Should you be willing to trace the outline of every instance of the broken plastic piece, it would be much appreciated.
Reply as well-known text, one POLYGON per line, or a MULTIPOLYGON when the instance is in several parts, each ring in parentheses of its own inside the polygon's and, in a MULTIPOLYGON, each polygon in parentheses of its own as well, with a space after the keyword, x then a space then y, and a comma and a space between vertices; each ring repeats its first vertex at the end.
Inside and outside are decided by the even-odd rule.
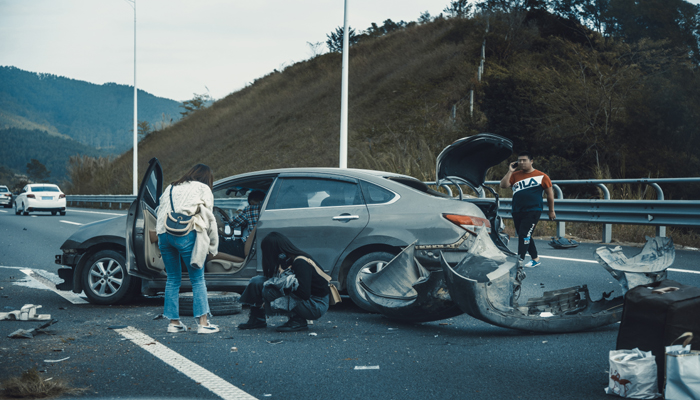
POLYGON ((37 309, 43 307, 40 305, 26 304, 19 310, 15 310, 13 311, 0 313, 0 320, 43 321, 47 321, 51 320, 51 314, 37 314, 36 311, 37 309))

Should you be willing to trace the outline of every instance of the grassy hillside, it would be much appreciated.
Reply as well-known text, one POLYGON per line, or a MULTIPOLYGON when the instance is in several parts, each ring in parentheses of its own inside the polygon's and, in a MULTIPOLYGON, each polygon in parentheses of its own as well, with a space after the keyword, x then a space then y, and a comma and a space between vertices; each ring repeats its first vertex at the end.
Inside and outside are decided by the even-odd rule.
MULTIPOLYGON (((633 43, 595 33, 574 22, 540 11, 521 13, 495 13, 488 17, 437 19, 428 23, 411 25, 377 37, 365 37, 350 50, 348 167, 388 170, 408 174, 424 180, 434 180, 434 162, 439 151, 457 138, 481 132, 493 132, 513 139, 517 150, 528 149, 536 152, 536 167, 559 179, 688 176, 688 171, 700 169, 700 159, 693 149, 700 147, 700 132, 695 118, 700 114, 700 82, 686 53, 663 42, 644 40, 633 43), (484 40, 486 45, 483 81, 476 80, 484 40), (475 90, 474 113, 469 112, 469 92, 475 90)), ((189 167, 200 162, 210 165, 218 178, 254 170, 280 167, 338 166, 341 74, 341 54, 332 52, 276 71, 168 128, 150 135, 139 145, 139 170, 143 172, 151 156, 160 158, 168 182, 182 175, 189 167)), ((74 183, 86 193, 131 193, 131 151, 113 161, 76 164, 74 183), (100 173, 89 172, 100 164, 100 173)), ((699 191, 685 186, 668 194, 673 199, 695 194, 699 191)), ((491 170, 492 177, 499 178, 505 171, 505 163, 491 170)), ((578 193, 585 197, 598 195, 594 187, 591 193, 578 193)))

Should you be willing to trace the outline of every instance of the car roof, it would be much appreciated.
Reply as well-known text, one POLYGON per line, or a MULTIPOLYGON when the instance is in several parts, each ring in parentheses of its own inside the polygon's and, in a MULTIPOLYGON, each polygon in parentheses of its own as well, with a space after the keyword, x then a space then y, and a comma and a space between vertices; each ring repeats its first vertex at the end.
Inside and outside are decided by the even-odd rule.
POLYGON ((405 175, 383 171, 360 169, 344 168, 322 167, 298 167, 296 168, 287 168, 264 170, 244 173, 224 178, 215 182, 214 185, 226 182, 233 179, 238 179, 248 177, 254 177, 264 175, 278 175, 284 173, 322 173, 346 176, 358 178, 375 178, 394 177, 408 179, 418 179, 405 175))

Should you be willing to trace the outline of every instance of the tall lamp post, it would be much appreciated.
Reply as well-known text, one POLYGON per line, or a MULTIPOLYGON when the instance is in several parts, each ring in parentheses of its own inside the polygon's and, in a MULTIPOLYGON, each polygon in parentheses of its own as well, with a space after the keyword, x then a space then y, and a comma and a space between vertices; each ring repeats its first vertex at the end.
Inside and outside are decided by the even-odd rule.
POLYGON ((344 0, 344 21, 343 40, 342 63, 341 105, 340 141, 339 158, 339 168, 347 168, 348 116, 348 65, 349 55, 348 20, 347 16, 348 4, 348 0, 344 0))
POLYGON ((137 115, 137 95, 136 72, 136 0, 125 0, 134 9, 134 101, 133 124, 133 179, 132 194, 137 196, 138 192, 137 181, 138 183, 138 143, 137 136, 138 132, 137 115))

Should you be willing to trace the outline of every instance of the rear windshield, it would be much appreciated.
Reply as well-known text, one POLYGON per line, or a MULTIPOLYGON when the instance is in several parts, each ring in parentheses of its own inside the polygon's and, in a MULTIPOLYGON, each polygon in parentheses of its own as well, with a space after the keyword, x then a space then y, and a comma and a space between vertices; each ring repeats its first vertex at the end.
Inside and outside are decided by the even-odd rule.
POLYGON ((406 177, 398 177, 392 176, 385 178, 412 188, 426 194, 438 197, 451 197, 446 194, 442 193, 431 188, 426 184, 418 179, 406 177))
POLYGON ((5 192, 9 192, 8 188, 4 187, 0 187, 0 192, 4 193, 5 192))
POLYGON ((46 186, 42 186, 44 187, 31 187, 31 191, 34 192, 58 192, 60 191, 58 187, 46 186))

